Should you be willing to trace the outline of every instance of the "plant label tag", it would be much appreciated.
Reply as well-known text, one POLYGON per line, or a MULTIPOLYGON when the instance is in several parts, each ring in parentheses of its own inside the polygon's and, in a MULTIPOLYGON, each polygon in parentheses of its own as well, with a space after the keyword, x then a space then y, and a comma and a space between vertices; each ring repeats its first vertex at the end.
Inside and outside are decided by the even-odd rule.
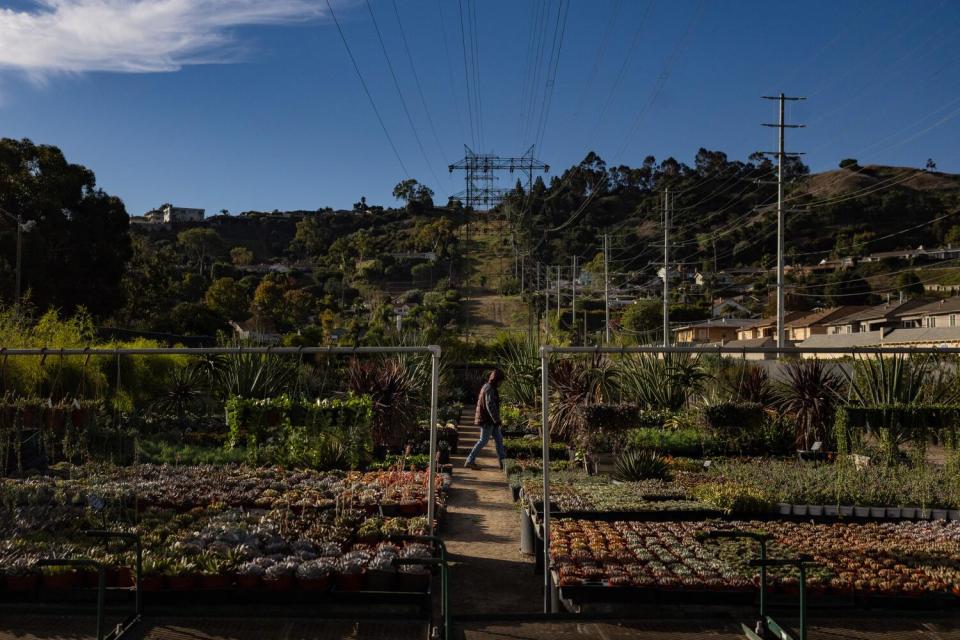
POLYGON ((708 460, 706 461, 704 461, 703 466, 704 468, 709 469, 712 465, 712 461, 708 460))
POLYGON ((822 448, 822 443, 821 441, 817 441, 812 444, 811 451, 812 451, 816 452, 821 450, 822 448))

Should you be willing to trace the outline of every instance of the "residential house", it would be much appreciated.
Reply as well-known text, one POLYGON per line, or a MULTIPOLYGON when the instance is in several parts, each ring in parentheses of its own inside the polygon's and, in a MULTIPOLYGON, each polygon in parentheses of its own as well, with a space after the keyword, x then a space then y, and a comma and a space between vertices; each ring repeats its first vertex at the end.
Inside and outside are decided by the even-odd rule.
POLYGON ((889 331, 901 326, 901 316, 919 307, 926 305, 927 301, 920 299, 915 299, 902 302, 889 302, 869 307, 858 312, 841 317, 827 322, 827 334, 835 335, 877 331, 889 331))
POLYGON ((713 318, 734 316, 745 317, 751 315, 750 310, 739 302, 731 298, 725 299, 718 299, 714 301, 710 311, 713 318))
POLYGON ((721 319, 713 319, 680 326, 673 330, 675 344, 699 344, 726 343, 737 339, 738 330, 753 323, 753 320, 744 320, 725 318, 721 319))
MULTIPOLYGON (((776 338, 776 330, 777 318, 773 316, 755 320, 751 323, 738 330, 737 339, 741 341, 748 340, 752 340, 769 337, 776 338)), ((785 325, 794 320, 798 319, 807 313, 802 311, 794 311, 785 313, 785 325)))
POLYGON ((808 339, 813 334, 824 334, 828 332, 827 323, 834 322, 853 314, 863 311, 869 307, 848 305, 849 306, 836 307, 812 311, 785 322, 785 339, 798 342, 808 339))
POLYGON ((952 328, 960 326, 960 297, 950 297, 916 307, 900 315, 900 325, 904 328, 941 328, 948 327, 952 328))

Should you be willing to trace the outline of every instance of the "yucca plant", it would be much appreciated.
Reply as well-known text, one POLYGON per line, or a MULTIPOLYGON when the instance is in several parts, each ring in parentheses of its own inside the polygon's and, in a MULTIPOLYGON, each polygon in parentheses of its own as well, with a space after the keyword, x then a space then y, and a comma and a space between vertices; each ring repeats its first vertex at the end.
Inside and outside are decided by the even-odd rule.
POLYGON ((801 360, 788 363, 785 372, 785 381, 781 384, 777 394, 777 407, 796 421, 795 443, 797 450, 809 450, 814 441, 822 441, 826 446, 833 431, 830 427, 835 416, 835 410, 838 403, 844 386, 843 379, 818 360, 801 360))
POLYGON ((206 364, 215 388, 225 397, 236 396, 255 399, 265 399, 288 393, 290 385, 296 381, 297 365, 293 358, 268 354, 250 353, 238 353, 207 359, 206 364))
POLYGON ((669 473, 669 466, 665 458, 658 453, 650 450, 628 449, 617 457, 615 465, 615 477, 620 480, 627 481, 638 481, 648 479, 665 479, 669 473))
POLYGON ((678 353, 669 353, 662 356, 654 354, 642 354, 626 357, 620 363, 620 382, 624 401, 636 402, 646 408, 678 411, 687 407, 692 399, 701 395, 710 375, 703 367, 698 354, 678 353))
POLYGON ((859 357, 848 377, 851 401, 862 406, 887 407, 900 409, 887 412, 883 424, 867 425, 878 437, 886 455, 892 460, 899 456, 899 446, 912 440, 921 451, 930 437, 931 426, 921 420, 911 419, 909 414, 901 409, 911 406, 955 403, 960 397, 960 393, 953 367, 944 366, 940 359, 932 356, 913 356, 909 354, 894 354, 888 357, 859 357))

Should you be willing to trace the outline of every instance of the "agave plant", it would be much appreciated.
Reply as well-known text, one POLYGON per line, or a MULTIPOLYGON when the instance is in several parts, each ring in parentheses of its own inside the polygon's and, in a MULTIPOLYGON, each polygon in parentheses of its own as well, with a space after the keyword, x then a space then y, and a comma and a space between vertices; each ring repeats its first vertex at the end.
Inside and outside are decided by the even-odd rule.
POLYGON ((638 481, 648 479, 662 479, 667 477, 669 470, 667 460, 655 451, 630 449, 620 454, 616 460, 615 475, 618 479, 626 481, 638 481))
POLYGON ((188 418, 198 414, 202 410, 207 394, 207 379, 201 367, 196 365, 189 365, 171 370, 164 390, 151 406, 151 411, 163 414, 174 415, 182 427, 186 426, 188 418))
POLYGON ((294 360, 275 355, 244 352, 220 357, 208 361, 209 371, 216 388, 224 397, 235 396, 258 399, 264 399, 284 394, 296 379, 297 366, 294 360))
POLYGON ((815 440, 827 443, 832 431, 829 427, 835 415, 835 410, 844 385, 842 378, 826 367, 821 360, 800 360, 791 362, 786 368, 784 383, 779 387, 777 404, 780 410, 794 418, 796 427, 795 444, 798 450, 809 450, 815 440))

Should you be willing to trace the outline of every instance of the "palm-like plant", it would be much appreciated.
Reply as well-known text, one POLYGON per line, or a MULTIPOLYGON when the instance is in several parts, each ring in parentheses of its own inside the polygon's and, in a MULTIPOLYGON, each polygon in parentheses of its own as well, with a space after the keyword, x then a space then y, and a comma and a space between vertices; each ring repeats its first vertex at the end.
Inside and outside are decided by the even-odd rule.
POLYGON ((834 417, 837 404, 840 399, 844 384, 842 378, 828 368, 820 360, 802 360, 792 362, 786 367, 785 380, 780 386, 777 395, 777 404, 780 410, 794 418, 796 427, 795 443, 798 450, 809 450, 814 441, 828 442, 828 437, 832 432, 829 426, 834 417))
POLYGON ((352 393, 370 396, 372 403, 372 431, 375 444, 397 449, 403 446, 416 428, 418 416, 423 409, 420 394, 422 374, 411 358, 396 357, 368 360, 351 359, 346 368, 347 389, 352 393))
POLYGON ((176 368, 171 371, 165 388, 161 394, 151 405, 151 410, 158 413, 175 415, 181 427, 186 427, 188 418, 197 414, 203 407, 207 394, 207 380, 201 367, 195 364, 176 368))
POLYGON ((297 365, 293 359, 275 355, 244 352, 212 358, 207 361, 208 370, 216 388, 224 397, 239 396, 247 398, 264 399, 280 395, 288 391, 291 384, 296 381, 297 365))
POLYGON ((588 427, 583 409, 590 405, 610 400, 617 394, 619 372, 609 360, 598 355, 588 364, 572 359, 561 359, 551 363, 550 370, 552 395, 550 417, 550 429, 551 435, 561 439, 570 440, 577 436, 586 435, 588 427))
POLYGON ((505 375, 502 387, 504 398, 508 401, 529 406, 538 404, 540 391, 540 360, 537 343, 526 337, 518 337, 506 340, 499 349, 497 360, 505 375))

